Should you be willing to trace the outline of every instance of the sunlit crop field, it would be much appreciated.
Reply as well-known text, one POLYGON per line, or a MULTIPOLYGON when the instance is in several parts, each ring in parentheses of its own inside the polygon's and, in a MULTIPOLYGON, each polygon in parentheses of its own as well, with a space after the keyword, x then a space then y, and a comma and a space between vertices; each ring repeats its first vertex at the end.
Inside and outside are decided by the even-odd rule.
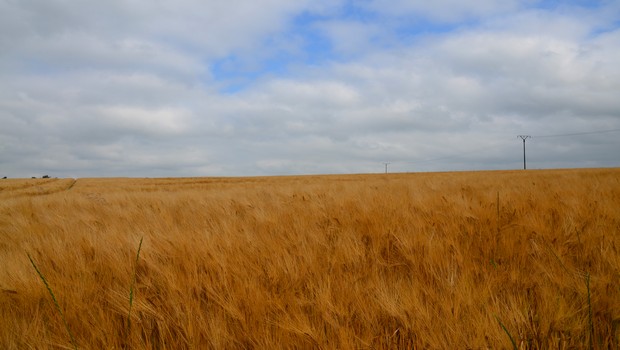
POLYGON ((118 179, 0 179, 0 349, 408 349, 515 349, 618 349, 620 345, 620 169, 549 170, 243 178, 118 179))

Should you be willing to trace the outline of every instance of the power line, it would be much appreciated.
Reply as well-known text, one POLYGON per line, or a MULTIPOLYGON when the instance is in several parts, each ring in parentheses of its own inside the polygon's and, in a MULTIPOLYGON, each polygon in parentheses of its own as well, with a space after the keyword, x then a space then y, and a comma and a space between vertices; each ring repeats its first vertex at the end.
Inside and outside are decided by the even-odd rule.
MULTIPOLYGON (((387 173, 388 164, 416 164, 416 165, 444 160, 461 159, 471 154, 478 153, 482 150, 487 150, 489 146, 484 146, 470 151, 458 153, 452 155, 420 160, 405 160, 386 162, 381 163, 385 166, 385 172, 387 173)), ((616 129, 601 130, 585 132, 560 134, 533 136, 529 135, 518 135, 517 137, 522 139, 523 143, 524 163, 524 169, 526 169, 525 144, 526 139, 541 138, 563 137, 596 134, 620 132, 620 128, 616 129)))
POLYGON ((398 163, 411 164, 417 164, 426 163, 444 160, 455 159, 459 159, 471 154, 478 153, 483 150, 489 149, 488 145, 483 147, 479 147, 469 151, 465 152, 458 153, 451 155, 434 158, 420 160, 406 161, 401 161, 398 163))
POLYGON ((550 135, 534 136, 531 137, 535 138, 545 138, 556 137, 577 136, 582 135, 597 134, 615 132, 619 132, 620 130, 620 129, 612 129, 608 130, 604 130, 585 132, 576 133, 560 134, 550 135))
MULTIPOLYGON (((462 152, 446 156, 444 156, 419 160, 395 160, 397 161, 392 160, 388 163, 389 162, 382 162, 383 165, 385 165, 387 171, 387 167, 386 163, 390 165, 395 164, 400 164, 398 165, 407 164, 418 165, 440 161, 445 160, 463 159, 472 154, 478 154, 484 150, 488 150, 488 145, 483 147, 478 147, 466 152, 462 152)), ((497 141, 497 139, 494 140, 497 141)))

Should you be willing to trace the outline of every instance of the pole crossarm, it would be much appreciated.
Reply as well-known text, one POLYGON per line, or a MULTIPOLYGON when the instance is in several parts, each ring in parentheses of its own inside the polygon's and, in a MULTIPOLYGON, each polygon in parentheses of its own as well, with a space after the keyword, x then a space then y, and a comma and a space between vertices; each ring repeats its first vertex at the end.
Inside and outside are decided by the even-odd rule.
POLYGON ((517 137, 522 139, 523 143, 523 165, 524 171, 526 168, 526 159, 525 144, 527 139, 532 137, 529 135, 517 135, 517 137))

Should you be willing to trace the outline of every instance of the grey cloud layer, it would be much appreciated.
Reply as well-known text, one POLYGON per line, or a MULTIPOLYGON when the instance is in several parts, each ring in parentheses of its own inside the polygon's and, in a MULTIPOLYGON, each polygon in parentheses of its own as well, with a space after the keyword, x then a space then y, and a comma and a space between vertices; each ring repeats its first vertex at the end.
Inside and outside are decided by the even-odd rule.
MULTIPOLYGON (((463 19, 476 22, 444 32, 420 35, 403 43, 390 33, 393 27, 375 22, 365 23, 331 17, 342 10, 332 2, 278 1, 207 5, 192 0, 172 3, 113 2, 70 4, 60 1, 0 1, 0 130, 0 176, 32 176, 47 173, 54 176, 155 176, 240 175, 382 171, 384 161, 391 161, 394 171, 519 168, 521 157, 517 133, 545 135, 620 128, 620 31, 611 25, 620 11, 612 2, 593 9, 567 7, 553 11, 527 8, 523 2, 484 1, 466 8, 458 2, 394 2, 389 8, 380 0, 366 2, 380 16, 400 24, 404 15, 451 24, 463 19), (222 93, 210 73, 213 60, 233 54, 264 56, 280 48, 261 46, 266 42, 288 45, 284 40, 265 40, 271 35, 286 39, 294 16, 306 10, 326 17, 315 29, 329 40, 334 50, 352 58, 327 61, 318 66, 296 66, 290 74, 260 79, 237 93, 222 93), (374 47, 371 40, 393 40, 384 47, 374 47)), ((620 166, 618 134, 611 133, 570 138, 543 138, 530 140, 533 167, 592 166, 620 166)))

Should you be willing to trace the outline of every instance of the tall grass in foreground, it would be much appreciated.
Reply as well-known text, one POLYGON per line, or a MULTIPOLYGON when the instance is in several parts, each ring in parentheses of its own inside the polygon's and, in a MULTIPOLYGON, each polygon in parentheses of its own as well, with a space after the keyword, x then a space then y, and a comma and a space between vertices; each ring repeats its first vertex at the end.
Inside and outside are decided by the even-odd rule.
POLYGON ((263 349, 317 348, 361 349, 454 348, 531 349, 618 348, 620 316, 620 216, 620 169, 539 171, 220 179, 81 179, 68 191, 45 190, 40 197, 18 184, 3 190, 0 210, 0 296, 0 349, 81 347, 86 348, 187 349, 263 349), (55 308, 48 306, 46 293, 22 252, 27 251, 63 303, 64 321, 55 308), (75 344, 67 338, 67 328, 75 335, 75 344))
MULTIPOLYGON (((77 350, 77 344, 73 335, 69 327, 63 312, 54 294, 52 289, 49 285, 43 274, 39 269, 30 255, 31 254, 27 254, 30 261, 36 272, 44 284, 49 293, 56 308, 62 320, 66 330, 70 338, 72 346, 77 350)), ((143 236, 140 240, 136 255, 134 267, 134 271, 129 291, 129 309, 127 317, 127 337, 131 332, 131 312, 133 305, 134 295, 134 291, 135 283, 137 275, 137 268, 141 249, 143 240, 143 236)))

